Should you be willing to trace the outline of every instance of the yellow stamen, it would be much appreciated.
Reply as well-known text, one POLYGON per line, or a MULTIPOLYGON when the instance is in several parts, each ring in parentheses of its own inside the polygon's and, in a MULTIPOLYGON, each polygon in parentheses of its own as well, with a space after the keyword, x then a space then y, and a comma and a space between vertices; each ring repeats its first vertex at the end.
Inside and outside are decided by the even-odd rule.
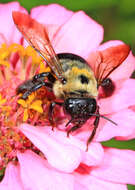
POLYGON ((14 43, 15 44, 11 44, 8 48, 8 49, 10 53, 10 54, 14 52, 18 52, 21 56, 25 56, 25 48, 22 46, 18 44, 14 43))
POLYGON ((4 104, 6 101, 6 99, 1 97, 3 96, 0 94, 0 106, 4 104))
POLYGON ((25 109, 24 111, 23 120, 24 122, 27 121, 28 117, 28 109, 25 109))
POLYGON ((42 61, 42 59, 37 53, 31 46, 27 46, 29 47, 26 47, 25 51, 25 55, 29 57, 31 56, 32 57, 32 61, 35 65, 36 64, 42 61))
POLYGON ((36 101, 35 96, 33 92, 28 98, 27 100, 20 99, 18 100, 18 104, 20 104, 24 109, 23 121, 26 121, 28 119, 29 115, 28 113, 30 109, 34 110, 40 113, 43 113, 42 102, 41 100, 37 100, 36 101))
POLYGON ((42 105, 42 101, 41 100, 37 100, 35 101, 31 104, 29 108, 34 110, 40 113, 43 113, 43 109, 41 105, 42 105))
POLYGON ((0 65, 2 65, 8 67, 10 66, 9 62, 7 61, 0 60, 0 65))
POLYGON ((51 71, 50 67, 45 67, 45 64, 42 62, 40 62, 40 68, 39 73, 46 72, 50 72, 51 71))
POLYGON ((27 107, 27 102, 25 100, 21 99, 20 99, 16 102, 21 105, 25 108, 27 107))

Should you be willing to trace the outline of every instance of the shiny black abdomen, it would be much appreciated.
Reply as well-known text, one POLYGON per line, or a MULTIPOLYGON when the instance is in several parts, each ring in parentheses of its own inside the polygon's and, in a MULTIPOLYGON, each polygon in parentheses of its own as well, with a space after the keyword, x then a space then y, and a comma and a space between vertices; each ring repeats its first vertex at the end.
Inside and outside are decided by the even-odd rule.
POLYGON ((80 120, 86 120, 90 118, 93 112, 94 114, 96 111, 97 106, 96 101, 94 98, 67 98, 64 103, 64 109, 67 114, 71 116, 71 118, 77 119, 80 120))

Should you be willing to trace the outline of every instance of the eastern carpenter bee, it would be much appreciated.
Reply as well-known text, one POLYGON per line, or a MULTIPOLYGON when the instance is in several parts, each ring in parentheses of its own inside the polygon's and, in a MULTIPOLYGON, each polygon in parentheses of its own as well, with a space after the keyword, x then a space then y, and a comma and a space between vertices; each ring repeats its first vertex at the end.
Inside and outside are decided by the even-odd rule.
POLYGON ((70 119, 66 126, 72 123, 73 125, 67 133, 68 136, 70 132, 72 132, 82 127, 85 122, 91 117, 95 117, 93 130, 90 136, 87 141, 87 149, 89 144, 93 138, 96 132, 99 122, 100 117, 104 118, 110 121, 115 124, 117 124, 99 113, 99 106, 97 105, 98 91, 99 87, 102 86, 104 91, 105 87, 109 93, 109 91, 111 88, 112 81, 108 77, 127 57, 130 51, 129 46, 124 44, 109 48, 105 50, 101 51, 97 51, 93 56, 94 68, 91 68, 90 66, 84 59, 77 55, 69 53, 64 53, 56 54, 52 46, 47 33, 45 26, 44 26, 33 19, 28 15, 18 12, 13 12, 13 18, 14 22, 19 30, 32 47, 36 50, 45 61, 51 69, 51 72, 46 72, 37 74, 30 80, 26 81, 17 88, 17 93, 23 93, 22 98, 27 99, 30 94, 43 86, 45 86, 49 91, 51 88, 56 98, 55 101, 51 102, 49 112, 49 119, 52 124, 53 120, 53 111, 56 105, 63 106, 64 111, 70 116, 70 119))

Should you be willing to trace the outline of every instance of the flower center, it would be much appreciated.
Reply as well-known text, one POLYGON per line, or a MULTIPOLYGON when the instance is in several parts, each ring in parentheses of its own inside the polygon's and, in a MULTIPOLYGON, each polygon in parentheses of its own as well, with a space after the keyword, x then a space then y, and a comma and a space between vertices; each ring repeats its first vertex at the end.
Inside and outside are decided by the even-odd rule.
POLYGON ((21 123, 26 122, 33 125, 42 125, 49 124, 48 119, 48 114, 47 110, 49 106, 50 99, 54 99, 54 95, 50 93, 43 87, 39 90, 33 93, 29 96, 27 100, 20 99, 22 94, 16 95, 16 90, 19 84, 29 79, 36 73, 44 72, 49 69, 45 67, 41 57, 36 53, 34 49, 29 46, 26 49, 22 46, 17 44, 13 44, 7 47, 7 45, 3 44, 0 49, 0 168, 6 167, 9 161, 16 161, 16 154, 18 150, 23 151, 27 149, 31 149, 37 151, 36 147, 20 132, 19 127, 21 123))

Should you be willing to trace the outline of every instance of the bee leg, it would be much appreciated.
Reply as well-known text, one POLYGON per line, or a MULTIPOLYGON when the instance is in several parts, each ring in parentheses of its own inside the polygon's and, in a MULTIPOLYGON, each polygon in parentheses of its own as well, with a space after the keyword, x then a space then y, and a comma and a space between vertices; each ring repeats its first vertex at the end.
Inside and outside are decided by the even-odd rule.
POLYGON ((54 108, 56 104, 55 102, 52 102, 49 107, 48 118, 49 116, 49 121, 52 126, 52 131, 54 127, 53 114, 54 108))
POLYGON ((83 126, 79 124, 72 127, 72 128, 67 131, 67 137, 69 137, 69 134, 74 131, 82 127, 83 126))
POLYGON ((40 73, 34 76, 32 80, 33 82, 38 80, 39 79, 47 77, 48 80, 52 83, 54 83, 56 79, 55 78, 52 74, 53 73, 47 72, 42 72, 44 73, 40 73))
POLYGON ((73 123, 71 122, 75 119, 71 118, 66 124, 65 127, 66 127, 71 123, 73 123))
MULTIPOLYGON (((94 127, 92 132, 90 136, 87 141, 87 144, 86 151, 88 151, 88 146, 90 142, 91 142, 94 137, 96 133, 97 127, 98 129, 99 119, 100 119, 97 115, 94 122, 94 127)), ((98 107, 97 113, 99 114, 99 109, 98 107)))
POLYGON ((50 124, 52 125, 52 131, 55 126, 55 124, 53 120, 53 115, 54 109, 56 105, 62 106, 64 104, 61 102, 52 102, 50 105, 48 115, 50 124))
POLYGON ((49 72, 44 72, 39 74, 38 74, 33 77, 32 79, 28 80, 21 84, 20 84, 16 90, 16 92, 17 94, 22 93, 23 93, 23 96, 20 98, 24 99, 27 99, 29 95, 33 92, 37 90, 43 86, 47 87, 49 91, 51 89, 52 91, 52 87, 55 80, 56 80, 54 76, 49 72), (45 82, 44 79, 46 76, 49 82, 45 82))
POLYGON ((40 81, 38 83, 33 86, 25 92, 24 93, 21 98, 25 100, 26 99, 27 99, 29 95, 33 92, 37 90, 43 86, 48 87, 46 88, 51 88, 52 90, 52 83, 40 81))

